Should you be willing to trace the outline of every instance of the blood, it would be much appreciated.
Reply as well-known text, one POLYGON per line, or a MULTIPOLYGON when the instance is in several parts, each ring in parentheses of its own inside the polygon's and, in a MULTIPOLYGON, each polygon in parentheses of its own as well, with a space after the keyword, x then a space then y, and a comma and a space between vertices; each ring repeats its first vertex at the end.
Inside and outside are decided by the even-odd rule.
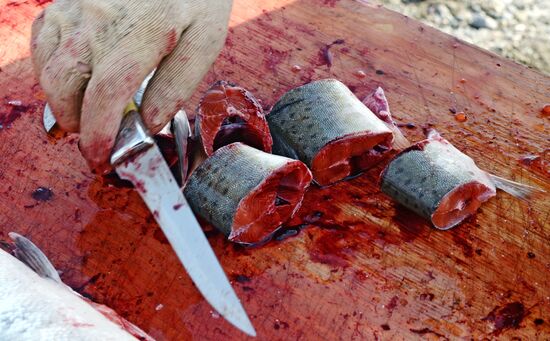
POLYGON ((527 312, 525 309, 523 304, 519 302, 513 302, 506 304, 503 308, 496 307, 484 318, 482 320, 490 321, 494 324, 495 332, 498 335, 501 331, 510 328, 518 329, 520 325, 527 312))
POLYGON ((472 257, 474 252, 473 247, 472 247, 470 242, 466 239, 469 234, 466 233, 464 229, 456 229, 448 232, 452 234, 452 238, 455 243, 459 246, 460 246, 463 252, 464 256, 468 257, 472 257))
POLYGON ((169 244, 169 242, 164 234, 160 228, 158 228, 154 230, 153 237, 162 244, 169 244))
POLYGON ((384 71, 382 70, 376 70, 375 74, 376 73, 378 75, 384 75, 384 71))
POLYGON ((172 29, 168 34, 167 38, 167 42, 166 53, 169 53, 173 51, 177 44, 177 34, 175 29, 172 29))
POLYGON ((425 236, 429 231, 431 227, 427 221, 410 210, 403 206, 396 206, 396 213, 393 220, 397 225, 401 233, 401 238, 406 242, 411 242, 420 236, 425 236))
POLYGON ((273 236, 273 239, 277 241, 282 241, 291 237, 298 235, 301 229, 308 225, 306 224, 302 225, 292 227, 288 227, 282 228, 276 231, 273 236))
POLYGON ((265 57, 264 64, 266 68, 275 74, 277 74, 277 66, 285 60, 288 56, 288 51, 282 51, 275 49, 269 46, 263 48, 264 53, 265 57))
POLYGON ((43 187, 40 187, 35 190, 31 193, 32 198, 38 201, 49 201, 53 197, 53 193, 51 189, 43 187))
POLYGON ((390 313, 391 314, 396 307, 399 301, 399 300, 398 296, 393 296, 390 301, 386 306, 386 308, 390 313))
POLYGON ((335 267, 348 267, 352 254, 357 248, 357 244, 352 240, 346 237, 350 234, 343 231, 327 231, 322 235, 316 239, 314 244, 309 251, 310 257, 312 261, 329 265, 335 267))
POLYGON ((0 112, 0 129, 8 127, 24 113, 30 109, 30 106, 23 105, 20 101, 8 101, 8 105, 11 107, 8 113, 0 112))
POLYGON ((387 324, 382 324, 381 327, 384 331, 389 331, 391 329, 389 325, 387 324))
POLYGON ((324 0, 324 4, 330 7, 335 7, 336 3, 340 0, 324 0))
POLYGON ((546 117, 549 117, 550 115, 550 104, 546 104, 541 110, 541 114, 546 117))

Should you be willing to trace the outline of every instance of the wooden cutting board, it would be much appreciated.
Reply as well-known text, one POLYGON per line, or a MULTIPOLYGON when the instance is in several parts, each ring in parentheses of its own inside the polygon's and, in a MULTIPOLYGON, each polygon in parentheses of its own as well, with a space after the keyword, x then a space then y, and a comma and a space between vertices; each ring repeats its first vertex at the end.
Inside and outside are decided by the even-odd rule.
MULTIPOLYGON (((294 225, 307 224, 262 247, 248 249, 227 243, 221 235, 207 228, 210 241, 262 340, 328 340, 498 338, 545 339, 550 337, 550 202, 548 197, 523 203, 502 192, 485 204, 477 215, 455 229, 441 233, 395 204, 377 190, 376 182, 381 166, 357 178, 326 189, 311 188, 294 225)), ((227 46, 194 96, 185 106, 192 113, 204 89, 215 80, 227 79, 250 89, 268 108, 287 90, 315 79, 334 77, 344 82, 361 98, 378 86, 383 86, 397 121, 415 125, 403 131, 413 142, 422 138, 422 126, 431 125, 476 161, 479 166, 498 175, 550 190, 549 151, 550 119, 540 111, 550 100, 550 78, 527 68, 460 41, 416 21, 367 2, 348 0, 235 0, 227 46), (329 49, 333 65, 327 65, 326 45, 341 39, 329 49), (457 122, 452 112, 464 112, 468 121, 457 122)), ((8 230, 25 234, 41 247, 61 272, 63 280, 80 293, 109 306, 160 340, 241 340, 246 338, 211 310, 191 282, 136 192, 113 179, 100 179, 90 174, 77 148, 77 136, 49 139, 42 129, 41 118, 45 97, 32 73, 28 47, 31 21, 46 1, 0 1, 0 195, 0 239, 6 239, 8 230)))

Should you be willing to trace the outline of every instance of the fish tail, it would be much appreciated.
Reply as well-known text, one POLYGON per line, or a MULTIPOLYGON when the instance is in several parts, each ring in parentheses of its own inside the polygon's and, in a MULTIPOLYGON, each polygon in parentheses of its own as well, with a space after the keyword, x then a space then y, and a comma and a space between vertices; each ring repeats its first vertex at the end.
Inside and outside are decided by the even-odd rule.
POLYGON ((386 123, 386 125, 392 132, 394 137, 393 144, 393 148, 396 150, 402 150, 411 146, 411 144, 409 140, 405 137, 399 128, 395 124, 391 123, 386 123))
POLYGON ((502 190, 519 199, 526 200, 534 198, 547 192, 542 189, 512 181, 489 173, 489 176, 497 188, 502 190))
POLYGON ((9 235, 14 242, 16 248, 14 252, 15 257, 24 263, 37 273, 40 277, 49 278, 61 284, 63 284, 56 270, 46 256, 36 245, 26 238, 14 232, 10 232, 9 235))

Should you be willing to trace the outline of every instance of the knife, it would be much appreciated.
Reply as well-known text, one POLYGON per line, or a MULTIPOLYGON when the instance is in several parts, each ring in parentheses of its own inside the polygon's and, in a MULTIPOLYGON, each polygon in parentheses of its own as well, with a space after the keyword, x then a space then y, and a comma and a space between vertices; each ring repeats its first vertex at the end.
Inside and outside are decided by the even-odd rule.
MULTIPOLYGON (((142 122, 136 106, 132 103, 128 106, 120 128, 110 161, 119 176, 132 182, 167 238, 182 264, 200 292, 213 308, 229 322, 245 333, 251 336, 256 336, 256 332, 238 298, 230 284, 210 245, 160 151, 158 147, 142 122)), ((43 116, 50 115, 49 119, 44 118, 44 122, 48 122, 51 129, 55 124, 55 120, 47 105, 43 116)))

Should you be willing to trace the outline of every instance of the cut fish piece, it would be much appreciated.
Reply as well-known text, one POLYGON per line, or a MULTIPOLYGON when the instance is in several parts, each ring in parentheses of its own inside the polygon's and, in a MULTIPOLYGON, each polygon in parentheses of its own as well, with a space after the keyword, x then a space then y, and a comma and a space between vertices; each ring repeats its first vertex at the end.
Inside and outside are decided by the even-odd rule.
POLYGON ((233 143, 218 150, 201 164, 190 176, 184 190, 184 194, 194 212, 202 217, 221 231, 233 242, 248 244, 254 244, 266 240, 278 227, 291 218, 299 207, 312 178, 310 171, 302 162, 284 157, 266 153, 241 143, 233 143))
POLYGON ((273 142, 269 130, 261 105, 249 91, 225 81, 217 81, 204 95, 199 105, 196 121, 196 133, 200 136, 206 155, 212 155, 215 150, 234 142, 242 142, 248 145, 266 152, 271 152, 273 142))
POLYGON ((274 140, 273 153, 301 160, 309 166, 317 183, 324 186, 357 174, 371 167, 380 161, 385 153, 392 148, 393 135, 390 129, 373 113, 342 83, 333 79, 326 79, 307 84, 287 92, 275 105, 267 119, 274 140))
POLYGON ((388 165, 381 175, 381 190, 406 207, 431 221, 436 228, 444 230, 451 228, 462 222, 467 217, 475 213, 482 203, 496 195, 496 187, 486 172, 478 168, 472 159, 461 152, 435 132, 431 132, 427 139, 419 142, 398 154, 388 165))

